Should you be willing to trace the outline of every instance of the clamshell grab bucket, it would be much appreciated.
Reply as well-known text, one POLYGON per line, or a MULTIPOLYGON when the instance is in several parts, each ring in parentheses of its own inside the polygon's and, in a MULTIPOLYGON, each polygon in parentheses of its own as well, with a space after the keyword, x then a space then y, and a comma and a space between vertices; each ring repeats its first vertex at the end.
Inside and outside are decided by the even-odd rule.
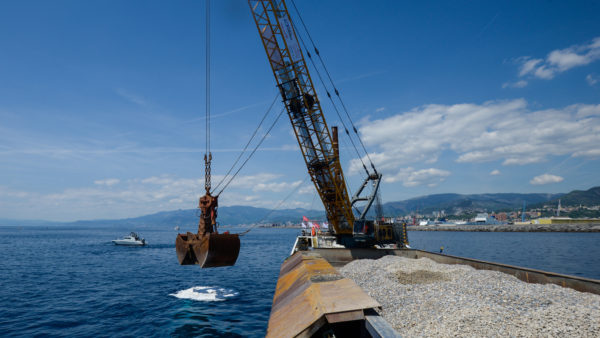
POLYGON ((240 240, 238 234, 230 234, 207 233, 203 235, 194 234, 189 232, 186 234, 178 234, 176 241, 176 249, 178 260, 181 265, 187 265, 198 264, 202 268, 230 266, 234 265, 238 257, 240 249, 240 240))
MULTIPOLYGON (((176 251, 179 263, 182 265, 189 265, 196 264, 203 268, 230 266, 234 265, 238 257, 240 249, 240 240, 238 234, 231 234, 227 231, 223 233, 218 233, 216 220, 217 216, 218 196, 211 196, 209 190, 211 184, 207 184, 207 191, 206 195, 202 196, 199 201, 199 208, 201 211, 197 234, 189 232, 185 234, 178 234, 176 241, 176 251)), ((208 168, 206 172, 211 172, 208 168)))

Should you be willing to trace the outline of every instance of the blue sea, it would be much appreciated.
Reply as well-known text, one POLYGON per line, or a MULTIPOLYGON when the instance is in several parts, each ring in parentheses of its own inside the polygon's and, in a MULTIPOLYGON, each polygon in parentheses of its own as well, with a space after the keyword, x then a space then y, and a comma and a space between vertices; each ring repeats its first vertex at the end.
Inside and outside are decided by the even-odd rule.
MULTIPOLYGON (((86 336, 164 336, 183 337, 192 336, 261 337, 265 335, 273 295, 281 262, 288 255, 298 229, 254 229, 242 238, 240 256, 234 267, 201 269, 197 266, 180 266, 177 262, 174 246, 176 232, 170 227, 161 228, 128 229, 109 227, 91 229, 82 227, 0 227, 0 336, 86 336), (135 248, 115 246, 110 241, 120 237, 136 230, 150 243, 147 247, 135 248)), ((447 254, 469 257, 592 278, 600 279, 600 233, 502 233, 460 232, 409 232, 412 247, 438 252, 441 245, 447 254)))
POLYGON ((482 260, 559 273, 563 274, 600 280, 600 233, 588 233, 528 232, 462 232, 440 231, 409 231, 409 239, 411 247, 434 252, 439 252, 442 246, 445 254, 482 260))

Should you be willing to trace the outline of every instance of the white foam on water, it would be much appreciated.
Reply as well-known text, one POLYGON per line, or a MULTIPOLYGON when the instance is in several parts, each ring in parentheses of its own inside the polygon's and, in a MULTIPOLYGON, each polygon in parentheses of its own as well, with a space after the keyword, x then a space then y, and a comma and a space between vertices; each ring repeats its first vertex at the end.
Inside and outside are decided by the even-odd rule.
POLYGON ((180 299, 188 299, 198 301, 223 301, 229 298, 237 296, 239 293, 231 289, 227 289, 215 287, 203 286, 198 286, 179 291, 170 295, 180 299))

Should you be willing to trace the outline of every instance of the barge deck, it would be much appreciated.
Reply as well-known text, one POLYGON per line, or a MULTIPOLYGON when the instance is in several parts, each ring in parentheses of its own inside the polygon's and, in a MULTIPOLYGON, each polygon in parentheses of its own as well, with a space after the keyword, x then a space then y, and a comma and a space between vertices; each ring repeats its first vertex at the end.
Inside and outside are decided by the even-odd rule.
POLYGON ((375 260, 389 255, 415 259, 426 258, 441 264, 466 265, 478 270, 496 271, 513 276, 524 282, 542 284, 553 284, 579 291, 600 295, 600 280, 577 277, 515 266, 435 253, 415 249, 313 248, 308 250, 295 252, 282 264, 273 303, 267 336, 287 336, 308 337, 317 335, 369 337, 395 337, 400 335, 378 313, 382 306, 351 280, 343 277, 338 270, 354 260, 368 259, 375 260))

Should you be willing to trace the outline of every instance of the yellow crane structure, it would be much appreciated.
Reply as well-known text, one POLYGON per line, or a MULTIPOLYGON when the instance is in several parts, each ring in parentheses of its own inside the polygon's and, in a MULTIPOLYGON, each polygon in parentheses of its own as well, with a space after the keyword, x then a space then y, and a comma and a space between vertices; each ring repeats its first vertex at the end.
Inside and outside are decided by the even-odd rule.
POLYGON ((351 234, 354 217, 340 162, 333 149, 333 141, 321 108, 321 104, 317 97, 316 92, 284 1, 256 1, 250 0, 253 15, 284 103, 305 161, 310 176, 325 207, 329 221, 338 234, 351 234))
POLYGON ((376 243, 394 243, 394 230, 392 224, 386 224, 365 220, 366 215, 376 197, 382 176, 374 168, 357 192, 351 199, 347 189, 339 156, 337 137, 337 128, 329 129, 300 45, 296 31, 285 2, 281 0, 248 0, 251 11, 290 121, 292 125, 309 174, 324 206, 328 220, 332 226, 338 243, 348 247, 357 246, 370 246, 376 243), (357 219, 354 213, 355 203, 363 201, 367 202, 357 219), (372 193, 365 197, 359 196, 370 183, 373 187, 372 193))

